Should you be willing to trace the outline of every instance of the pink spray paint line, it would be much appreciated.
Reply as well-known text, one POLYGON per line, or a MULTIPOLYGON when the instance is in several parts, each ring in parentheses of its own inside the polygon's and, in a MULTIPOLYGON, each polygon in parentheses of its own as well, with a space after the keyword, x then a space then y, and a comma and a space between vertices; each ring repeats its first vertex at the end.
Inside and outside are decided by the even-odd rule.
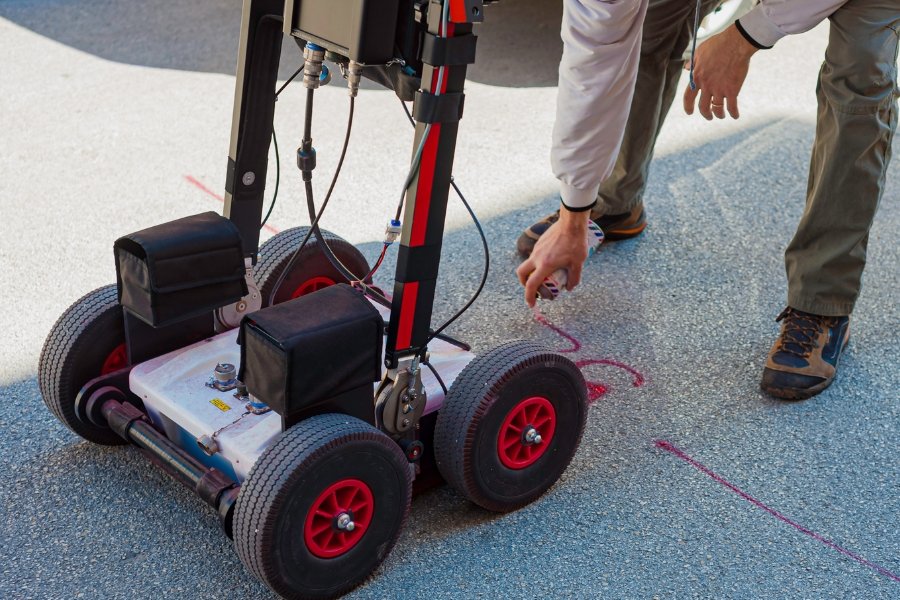
POLYGON ((670 442, 665 440, 655 440, 655 445, 681 459, 752 504, 779 520, 828 547, 842 554, 892 580, 900 583, 900 576, 877 564, 873 563, 817 533, 791 519, 752 496, 693 458, 670 442))
MULTIPOLYGON (((602 359, 587 359, 576 362, 576 366, 583 370, 586 366, 598 365, 612 366, 626 371, 633 376, 633 387, 639 387, 645 384, 645 377, 634 368, 615 360, 606 358, 602 359)), ((557 350, 561 353, 573 353, 579 351, 582 347, 582 343, 574 336, 551 322, 535 308, 533 312, 535 320, 553 331, 572 344, 571 348, 557 350)), ((586 380, 589 402, 593 403, 609 391, 607 386, 599 382, 586 380)))
POLYGON ((555 325, 535 308, 534 307, 533 312, 535 320, 556 333, 561 337, 573 344, 571 348, 557 350, 561 353, 573 353, 579 351, 582 346, 581 342, 576 338, 567 332, 555 325))
MULTIPOLYGON (((640 387, 644 385, 645 379, 643 375, 634 368, 615 360, 603 358, 605 359, 586 359, 578 361, 574 364, 583 371, 585 367, 593 365, 599 365, 610 366, 621 369, 631 374, 633 387, 640 387)), ((608 392, 608 388, 604 385, 593 381, 586 381, 589 394, 589 401, 593 402, 597 400, 608 392)))
MULTIPOLYGON (((186 181, 206 194, 218 200, 219 202, 224 203, 224 198, 207 187, 201 182, 195 178, 189 175, 185 175, 184 178, 186 181)), ((280 233, 278 229, 270 225, 267 224, 262 227, 268 231, 274 234, 280 233)))

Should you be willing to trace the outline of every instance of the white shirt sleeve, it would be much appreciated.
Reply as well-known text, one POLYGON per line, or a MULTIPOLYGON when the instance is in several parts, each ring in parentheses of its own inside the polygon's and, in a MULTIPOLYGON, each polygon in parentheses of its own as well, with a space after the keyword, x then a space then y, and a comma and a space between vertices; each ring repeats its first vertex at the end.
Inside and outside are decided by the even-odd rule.
POLYGON ((640 54, 642 28, 648 0, 565 0, 561 35, 564 47, 560 65, 556 118, 552 136, 551 165, 561 184, 561 195, 564 205, 573 208, 587 208, 595 202, 600 184, 612 171, 621 143, 632 99, 640 54))
POLYGON ((738 25, 759 47, 770 48, 779 40, 787 35, 806 32, 828 17, 849 0, 761 0, 761 2, 738 20, 738 25))

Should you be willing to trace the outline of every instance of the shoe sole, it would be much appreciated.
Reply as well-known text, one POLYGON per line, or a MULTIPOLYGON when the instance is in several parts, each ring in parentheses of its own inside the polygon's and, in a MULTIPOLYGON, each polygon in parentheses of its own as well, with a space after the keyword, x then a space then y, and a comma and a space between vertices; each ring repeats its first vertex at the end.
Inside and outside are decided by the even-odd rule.
POLYGON ((819 384, 810 388, 789 388, 769 387, 761 384, 760 389, 772 397, 781 400, 806 400, 818 394, 823 391, 833 383, 834 377, 830 379, 826 380, 819 384))
POLYGON ((604 231, 605 237, 605 241, 619 241, 634 238, 641 234, 645 229, 647 225, 646 221, 635 227, 626 229, 618 229, 608 232, 604 231))

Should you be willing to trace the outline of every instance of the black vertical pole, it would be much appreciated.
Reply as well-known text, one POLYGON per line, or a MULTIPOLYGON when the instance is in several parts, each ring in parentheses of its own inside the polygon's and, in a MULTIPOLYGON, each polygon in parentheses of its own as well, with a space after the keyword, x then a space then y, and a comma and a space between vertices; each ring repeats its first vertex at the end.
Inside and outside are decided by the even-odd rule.
POLYGON ((242 235, 244 256, 255 256, 258 249, 260 224, 262 217, 269 148, 272 135, 276 86, 283 35, 284 0, 244 0, 233 117, 225 191, 224 216, 234 222, 242 235))
POLYGON ((459 121, 462 112, 463 94, 467 65, 474 61, 474 40, 471 21, 480 20, 480 3, 469 0, 443 0, 449 3, 450 22, 445 36, 442 30, 442 1, 430 0, 427 11, 427 32, 422 54, 423 68, 422 87, 417 94, 414 111, 417 121, 414 148, 418 148, 424 134, 428 131, 417 174, 407 189, 402 231, 387 340, 385 362, 389 368, 395 368, 402 356, 411 354, 425 344, 428 338, 440 258, 448 196, 459 121), (438 91, 439 70, 443 65, 444 74, 438 91))

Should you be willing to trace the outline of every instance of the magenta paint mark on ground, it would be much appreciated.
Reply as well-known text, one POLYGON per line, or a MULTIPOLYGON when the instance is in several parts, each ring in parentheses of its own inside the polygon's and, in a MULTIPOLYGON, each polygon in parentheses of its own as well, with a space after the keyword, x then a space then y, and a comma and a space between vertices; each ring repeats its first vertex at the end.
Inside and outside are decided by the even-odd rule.
MULTIPOLYGON (((207 187, 201 182, 195 178, 189 175, 185 175, 184 178, 186 181, 206 194, 214 198, 224 204, 224 198, 207 187)), ((270 225, 267 224, 262 227, 268 231, 274 234, 280 233, 278 229, 270 225)))
POLYGON ((589 403, 593 403, 610 391, 604 384, 597 382, 586 380, 586 385, 588 393, 588 399, 589 403))
POLYGON ((665 440, 655 440, 655 445, 684 461, 760 509, 804 534, 890 579, 900 583, 900 576, 879 565, 873 563, 802 525, 791 519, 752 496, 693 458, 670 442, 665 440))
MULTIPOLYGON (((618 361, 611 359, 584 359, 574 363, 583 371, 585 367, 593 365, 599 365, 610 366, 621 369, 632 375, 632 383, 633 387, 640 387, 645 384, 645 379, 643 375, 635 369, 618 361)), ((593 402, 597 400, 608 392, 608 388, 603 384, 593 381, 586 381, 589 401, 593 402)))
MULTIPOLYGON (((625 370, 633 376, 633 387, 639 387, 645 384, 645 377, 634 368, 613 359, 603 358, 605 359, 585 359, 575 363, 582 371, 585 367, 593 365, 601 365, 610 366, 625 370)), ((561 353, 573 353, 582 349, 582 343, 576 337, 551 322, 535 308, 533 312, 535 320, 553 331, 572 344, 571 348, 557 350, 561 353)), ((586 380, 589 402, 594 402, 607 393, 609 389, 606 385, 596 381, 586 380)))
POLYGON ((556 326, 551 322, 535 308, 534 311, 534 316, 535 320, 553 331, 568 341, 572 344, 572 348, 557 350, 561 353, 573 353, 579 351, 582 346, 581 342, 576 338, 562 329, 556 326))
POLYGON ((633 387, 640 387, 644 385, 646 381, 643 375, 635 369, 633 367, 612 359, 605 358, 601 359, 587 359, 576 362, 576 365, 580 368, 586 367, 592 365, 601 365, 610 366, 621 369, 632 375, 632 383, 633 387))

